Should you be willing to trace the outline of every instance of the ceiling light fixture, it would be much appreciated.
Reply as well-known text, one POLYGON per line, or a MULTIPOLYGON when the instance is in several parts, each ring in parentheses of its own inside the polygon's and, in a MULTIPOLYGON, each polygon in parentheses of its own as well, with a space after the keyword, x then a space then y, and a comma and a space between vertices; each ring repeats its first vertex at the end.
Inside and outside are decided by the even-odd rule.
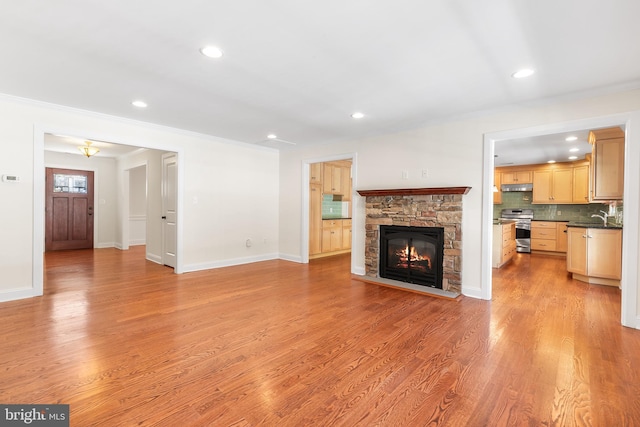
POLYGON ((208 57, 211 58, 216 58, 214 59, 221 58, 224 54, 224 52, 219 48, 215 46, 206 46, 202 48, 201 47, 200 51, 203 55, 208 57))
POLYGON ((550 164, 556 163, 556 161, 554 160, 550 160, 546 162, 550 164))
POLYGON ((512 77, 518 79, 528 77, 534 74, 536 72, 532 69, 522 69, 517 71, 512 74, 512 77))
POLYGON ((133 100, 131 104, 136 107, 141 108, 145 108, 148 106, 147 103, 141 100, 133 100))
POLYGON ((565 141, 569 142, 573 141, 577 141, 575 140, 579 139, 575 136, 570 136, 566 138, 565 141))
POLYGON ((268 137, 266 138, 271 139, 277 139, 277 135, 273 134, 270 134, 266 136, 268 137))
POLYGON ((78 148, 82 153, 84 155, 88 158, 96 154, 100 151, 99 149, 91 146, 92 142, 90 141, 85 141, 85 145, 83 146, 79 146, 78 148))
POLYGON ((570 160, 575 160, 579 157, 575 156, 571 156, 567 158, 570 160))
POLYGON ((364 117, 364 114, 361 112, 355 112, 351 114, 351 117, 355 119, 360 119, 364 117))
POLYGON ((568 151, 573 152, 578 152, 579 150, 579 148, 575 147, 573 148, 572 148, 568 151))

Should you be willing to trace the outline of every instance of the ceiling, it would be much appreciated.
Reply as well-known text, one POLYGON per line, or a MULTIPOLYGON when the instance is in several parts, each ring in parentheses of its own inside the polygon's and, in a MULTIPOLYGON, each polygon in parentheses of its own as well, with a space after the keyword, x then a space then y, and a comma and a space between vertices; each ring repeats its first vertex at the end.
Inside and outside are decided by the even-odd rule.
POLYGON ((188 130, 237 141, 285 149, 356 139, 401 131, 448 120, 561 97, 575 97, 640 86, 640 55, 635 54, 640 36, 640 2, 636 0, 615 0, 604 5, 600 0, 485 0, 403 0, 387 1, 351 0, 273 0, 269 1, 185 0, 179 2, 142 0, 60 0, 53 2, 22 0, 3 4, 0 22, 0 93, 188 130), (198 50, 205 45, 218 45, 225 53, 219 60, 205 57, 198 50), (536 70, 534 76, 514 80, 510 74, 526 66, 536 70), (133 107, 132 100, 145 100, 147 108, 133 107), (365 116, 357 120, 350 115, 358 110, 365 116), (265 138, 270 133, 278 135, 274 142, 265 138))

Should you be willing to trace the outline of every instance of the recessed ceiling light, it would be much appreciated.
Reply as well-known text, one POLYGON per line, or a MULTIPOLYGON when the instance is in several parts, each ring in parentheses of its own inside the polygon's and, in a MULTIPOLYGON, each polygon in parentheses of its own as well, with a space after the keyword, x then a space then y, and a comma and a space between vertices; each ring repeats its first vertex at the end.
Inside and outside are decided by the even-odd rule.
POLYGON ((364 117, 364 114, 361 112, 355 112, 351 114, 351 117, 355 119, 360 119, 364 117))
POLYGON ((268 137, 266 138, 271 139, 277 139, 277 135, 273 134, 270 134, 266 136, 268 137))
POLYGON ((570 141, 574 141, 578 139, 576 136, 570 136, 566 138, 565 141, 572 142, 570 141))
POLYGON ((550 160, 546 162, 552 164, 556 162, 555 160, 550 160))
POLYGON ((219 58, 223 56, 223 51, 219 48, 215 46, 206 46, 202 48, 201 47, 200 52, 204 55, 211 58, 219 58))
POLYGON ((575 160, 579 157, 575 156, 571 156, 567 158, 570 160, 575 160))
POLYGON ((573 152, 578 152, 579 150, 579 148, 574 148, 576 147, 572 148, 568 151, 573 152))
POLYGON ((141 100, 134 100, 133 102, 132 100, 132 105, 139 108, 145 108, 148 106, 147 103, 141 100))
POLYGON ((512 77, 518 79, 528 77, 534 74, 536 72, 532 69, 521 69, 512 74, 512 77))

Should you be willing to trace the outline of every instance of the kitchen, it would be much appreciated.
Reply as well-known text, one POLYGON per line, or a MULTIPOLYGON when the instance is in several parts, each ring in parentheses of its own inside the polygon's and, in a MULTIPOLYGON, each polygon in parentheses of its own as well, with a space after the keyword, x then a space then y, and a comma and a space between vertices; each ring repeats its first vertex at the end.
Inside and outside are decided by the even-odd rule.
POLYGON ((507 264, 518 254, 539 254, 566 257, 567 270, 574 278, 588 283, 615 286, 620 285, 623 209, 624 130, 618 127, 540 137, 533 140, 512 141, 496 148, 495 154, 492 267, 500 268, 507 264))
POLYGON ((312 259, 342 254, 351 253, 352 229, 352 165, 352 160, 340 160, 314 163, 310 164, 309 189, 309 258, 312 259))

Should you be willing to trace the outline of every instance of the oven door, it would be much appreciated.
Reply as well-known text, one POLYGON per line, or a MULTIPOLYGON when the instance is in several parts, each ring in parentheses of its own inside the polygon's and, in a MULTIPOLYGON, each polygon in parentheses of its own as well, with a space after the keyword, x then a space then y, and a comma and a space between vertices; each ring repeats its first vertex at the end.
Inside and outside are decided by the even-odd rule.
POLYGON ((515 225, 516 237, 516 252, 529 253, 531 252, 531 245, 530 241, 531 237, 531 223, 529 219, 525 221, 517 221, 515 225))

